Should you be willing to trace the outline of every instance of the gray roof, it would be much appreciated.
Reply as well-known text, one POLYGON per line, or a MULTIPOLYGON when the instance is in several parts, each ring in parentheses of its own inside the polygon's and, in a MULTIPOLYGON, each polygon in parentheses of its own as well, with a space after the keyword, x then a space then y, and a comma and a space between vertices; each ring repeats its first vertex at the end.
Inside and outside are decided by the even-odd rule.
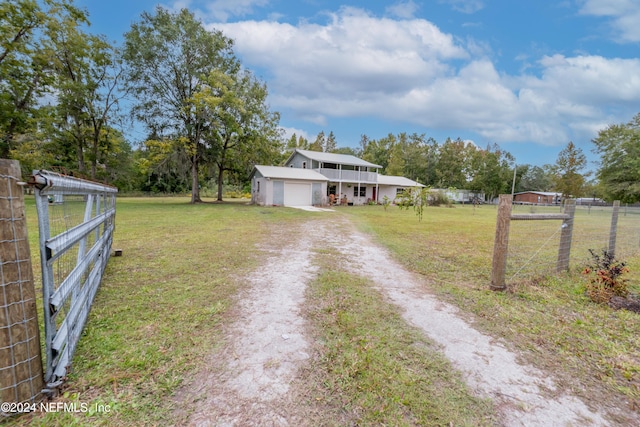
POLYGON ((255 165, 254 170, 251 175, 254 176, 256 169, 264 178, 285 179, 305 180, 310 181, 328 181, 329 179, 317 172, 310 169, 295 168, 289 167, 270 166, 260 165, 255 165))
POLYGON ((378 174, 378 184, 382 185, 386 185, 402 187, 425 187, 425 186, 417 182, 401 176, 387 176, 378 174))
POLYGON ((343 164, 344 165, 368 167, 381 168, 383 166, 371 163, 361 159, 352 155, 332 153, 321 152, 299 149, 295 149, 295 150, 291 157, 297 152, 310 159, 325 163, 343 164))

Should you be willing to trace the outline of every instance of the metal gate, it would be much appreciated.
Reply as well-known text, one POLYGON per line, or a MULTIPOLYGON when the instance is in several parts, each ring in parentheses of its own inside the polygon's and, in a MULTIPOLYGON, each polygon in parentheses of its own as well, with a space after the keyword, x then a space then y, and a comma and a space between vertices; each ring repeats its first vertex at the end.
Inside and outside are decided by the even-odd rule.
POLYGON ((43 296, 46 364, 45 379, 49 390, 57 388, 66 374, 109 258, 115 225, 115 204, 116 188, 47 171, 34 171, 31 183, 36 188, 35 196, 39 227, 39 241, 43 282, 43 296))

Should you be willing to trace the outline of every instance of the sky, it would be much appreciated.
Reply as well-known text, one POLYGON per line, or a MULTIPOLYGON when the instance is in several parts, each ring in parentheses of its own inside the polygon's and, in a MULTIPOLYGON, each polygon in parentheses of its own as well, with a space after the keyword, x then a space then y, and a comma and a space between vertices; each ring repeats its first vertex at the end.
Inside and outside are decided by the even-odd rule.
POLYGON ((92 32, 103 34, 118 45, 133 22, 139 21, 142 11, 152 12, 157 4, 174 11, 188 7, 210 30, 220 30, 235 41, 234 52, 243 65, 267 85, 271 110, 281 113, 280 124, 288 137, 293 133, 313 141, 320 131, 333 132, 339 147, 357 147, 363 134, 372 140, 401 132, 423 134, 442 143, 448 138, 470 141, 482 148, 495 143, 515 156, 517 164, 555 164, 560 151, 572 140, 588 158, 591 170, 597 167, 592 140, 609 125, 629 122, 640 110, 640 0, 410 0, 406 1, 346 0, 164 0, 76 0, 76 4, 88 9, 92 32))

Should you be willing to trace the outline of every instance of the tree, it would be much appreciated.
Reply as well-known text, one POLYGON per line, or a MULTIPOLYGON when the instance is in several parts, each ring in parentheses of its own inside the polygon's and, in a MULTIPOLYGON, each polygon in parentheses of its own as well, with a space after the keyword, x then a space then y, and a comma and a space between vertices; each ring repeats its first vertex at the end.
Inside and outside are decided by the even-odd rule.
POLYGON ((326 139, 324 131, 320 131, 317 136, 315 141, 309 145, 309 150, 322 152, 326 144, 326 139))
POLYGON ((103 37, 83 33, 76 23, 72 21, 66 23, 53 40, 56 46, 55 55, 52 59, 53 68, 56 73, 55 91, 57 95, 57 128, 61 140, 74 141, 76 170, 83 174, 87 172, 87 161, 90 165, 90 177, 96 180, 99 164, 103 165, 102 156, 115 146, 109 146, 114 140, 110 138, 111 124, 115 119, 118 102, 126 93, 116 91, 122 71, 117 52, 103 37))
POLYGON ((531 191, 540 191, 545 192, 553 190, 553 182, 552 177, 549 173, 551 166, 547 165, 546 167, 535 166, 524 164, 526 165, 518 165, 517 170, 520 175, 520 180, 517 179, 516 192, 531 191))
POLYGON ((489 145, 484 150, 468 147, 469 153, 469 173, 470 181, 467 188, 472 190, 484 192, 490 201, 499 194, 503 193, 510 192, 513 178, 513 170, 510 166, 514 161, 513 156, 509 153, 500 149, 497 144, 489 145))
POLYGON ((217 185, 218 189, 217 200, 222 202, 223 179, 225 171, 248 174, 248 169, 257 163, 262 163, 278 156, 281 150, 278 126, 279 115, 269 111, 266 101, 268 92, 265 85, 254 78, 250 72, 245 70, 232 75, 225 74, 218 70, 213 70, 200 90, 195 93, 191 101, 197 118, 204 126, 203 138, 207 143, 211 157, 217 168, 217 185))
POLYGON ((585 176, 579 172, 586 166, 587 160, 581 149, 576 147, 571 140, 564 149, 560 151, 556 162, 552 169, 554 173, 554 178, 555 190, 562 193, 563 199, 571 197, 580 197, 582 194, 582 190, 585 180, 585 176))
POLYGON ((204 81, 215 71, 222 74, 235 74, 241 66, 233 53, 231 40, 218 31, 207 31, 190 11, 184 9, 174 14, 158 6, 154 14, 143 12, 140 22, 133 24, 130 31, 125 34, 124 58, 127 68, 127 86, 136 99, 133 111, 136 118, 158 135, 169 134, 179 135, 178 140, 188 155, 191 171, 191 203, 201 202, 199 187, 199 169, 208 148, 203 136, 205 129, 204 117, 198 115, 193 101, 194 95, 202 89, 204 81))
POLYGON ((601 156, 599 168, 595 174, 607 199, 612 200, 617 199, 629 204, 640 201, 640 114, 637 114, 629 123, 612 125, 599 132, 598 137, 592 140, 596 147, 594 151, 601 156))
MULTIPOLYGON (((9 157, 10 151, 15 149, 18 136, 36 132, 38 128, 39 114, 38 100, 47 92, 55 80, 51 68, 51 58, 55 56, 56 48, 55 38, 70 25, 88 23, 86 13, 72 5, 72 1, 62 0, 14 0, 0 3, 0 157, 9 157)), ((25 138, 33 142, 33 134, 25 138)))
POLYGON ((449 187, 462 188, 466 188, 467 184, 467 175, 465 170, 468 166, 468 152, 474 148, 473 144, 467 144, 458 138, 454 141, 448 138, 440 147, 438 160, 435 173, 437 179, 436 184, 438 188, 445 188, 449 187))
POLYGON ((330 131, 330 132, 328 136, 325 141, 325 142, 324 146, 322 151, 331 153, 335 151, 337 147, 337 143, 333 131, 330 131))

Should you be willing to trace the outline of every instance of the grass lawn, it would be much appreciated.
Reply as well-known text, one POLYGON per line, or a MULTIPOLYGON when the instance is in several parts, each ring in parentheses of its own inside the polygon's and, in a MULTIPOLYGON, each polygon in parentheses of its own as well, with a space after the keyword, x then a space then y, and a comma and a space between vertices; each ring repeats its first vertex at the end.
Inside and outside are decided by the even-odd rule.
MULTIPOLYGON (((108 405, 111 413, 77 414, 60 412, 21 417, 11 420, 17 425, 67 426, 72 425, 170 425, 175 407, 172 395, 188 376, 196 371, 214 351, 219 338, 219 330, 231 298, 243 284, 238 278, 257 265, 255 244, 268 237, 263 231, 269 224, 296 221, 311 215, 298 210, 249 207, 243 202, 190 205, 187 198, 121 198, 117 200, 116 228, 113 247, 123 249, 123 257, 111 257, 91 312, 88 323, 73 360, 73 366, 64 391, 64 401, 88 403, 91 409, 95 405, 108 405)), ((27 200, 27 215, 36 280, 40 277, 38 271, 37 221, 33 200, 27 200)))
MULTIPOLYGON (((506 292, 494 292, 489 290, 493 244, 497 211, 494 206, 471 207, 459 205, 453 208, 439 207, 426 208, 421 223, 412 211, 402 211, 397 208, 359 207, 343 211, 363 230, 374 234, 380 243, 389 248, 404 265, 430 279, 433 285, 429 289, 443 299, 458 306, 478 328, 492 335, 505 338, 512 348, 522 351, 528 361, 556 374, 560 385, 584 398, 587 405, 591 401, 613 407, 625 407, 640 412, 640 315, 622 310, 618 311, 592 303, 584 294, 586 280, 577 265, 570 273, 511 284, 506 292), (587 385, 598 394, 585 393, 579 382, 587 385)), ((626 259, 630 268, 629 281, 632 293, 640 293, 640 258, 636 256, 626 259)))
MULTIPOLYGON (((60 426, 77 425, 170 425, 175 423, 176 391, 203 366, 220 343, 220 329, 226 320, 232 299, 243 286, 242 276, 259 264, 258 244, 270 238, 265 231, 270 225, 284 226, 327 215, 290 209, 250 207, 243 202, 190 205, 187 198, 120 198, 117 203, 116 231, 113 247, 123 249, 123 257, 112 257, 77 351, 62 400, 110 406, 110 413, 51 413, 11 418, 7 424, 60 426)), ((495 207, 427 208, 420 223, 412 211, 401 211, 397 207, 366 206, 339 208, 335 215, 345 215, 392 252, 401 263, 430 280, 428 291, 461 308, 461 312, 479 329, 504 339, 513 349, 522 351, 525 359, 555 374, 560 386, 593 401, 640 410, 640 315, 594 305, 584 295, 584 278, 576 272, 508 287, 508 292, 491 292, 489 285, 496 212, 495 207), (596 394, 585 395, 578 383, 587 384, 596 394)), ((491 406, 470 396, 460 380, 425 339, 401 321, 395 309, 387 305, 358 278, 337 272, 318 276, 307 295, 314 302, 307 315, 312 321, 312 333, 324 343, 322 371, 311 374, 314 381, 340 393, 320 396, 327 416, 318 418, 326 425, 341 425, 341 420, 393 424, 395 419, 406 425, 453 420, 455 425, 491 424, 491 406), (403 401, 409 413, 393 413, 388 401, 403 401), (457 418, 446 417, 447 413, 458 412, 457 418), (345 404, 351 413, 344 419, 345 404), (395 381, 386 381, 392 371, 395 381)), ((26 200, 34 268, 39 268, 35 211, 32 201, 26 200)), ((640 258, 629 258, 632 291, 640 292, 640 258)))

